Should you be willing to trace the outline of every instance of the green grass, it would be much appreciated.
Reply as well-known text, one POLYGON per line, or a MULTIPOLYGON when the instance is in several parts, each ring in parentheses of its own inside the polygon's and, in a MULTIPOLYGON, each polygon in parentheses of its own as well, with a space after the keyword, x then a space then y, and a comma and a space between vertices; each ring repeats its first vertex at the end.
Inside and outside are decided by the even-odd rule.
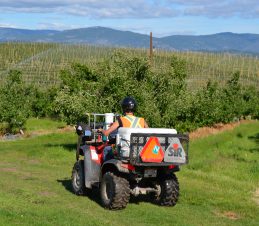
MULTIPOLYGON (((259 223, 259 205, 255 199, 255 192, 259 187, 259 121, 247 124, 243 124, 232 131, 223 133, 192 141, 190 145, 190 163, 182 168, 177 174, 180 183, 181 191, 180 199, 175 207, 162 207, 154 205, 141 198, 130 202, 125 210, 117 211, 109 211, 101 208, 97 191, 89 197, 74 195, 71 191, 70 179, 72 167, 75 161, 75 149, 77 137, 74 132, 45 135, 13 141, 0 141, 0 225, 102 225, 129 226, 147 225, 212 226, 216 225, 225 226, 240 225, 255 226, 259 223)), ((29 124, 31 129, 36 129, 33 120, 29 124)))
POLYGON ((52 131, 63 128, 67 125, 66 124, 65 122, 55 121, 51 119, 44 118, 44 119, 31 118, 26 121, 25 128, 27 132, 31 132, 35 131, 44 130, 52 131))

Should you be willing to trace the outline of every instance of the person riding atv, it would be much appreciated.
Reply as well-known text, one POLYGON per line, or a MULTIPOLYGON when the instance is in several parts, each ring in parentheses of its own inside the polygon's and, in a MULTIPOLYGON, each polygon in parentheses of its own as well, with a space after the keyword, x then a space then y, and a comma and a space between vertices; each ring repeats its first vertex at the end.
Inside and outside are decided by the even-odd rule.
MULTIPOLYGON (((106 130, 102 129, 97 129, 100 133, 101 131, 104 136, 110 136, 108 135, 121 127, 130 128, 148 128, 148 125, 144 118, 134 116, 137 107, 137 103, 135 99, 131 97, 126 97, 122 100, 121 105, 124 117, 118 117, 117 121, 114 122, 111 126, 111 127, 106 130)), ((103 156, 104 161, 106 161, 113 158, 112 147, 108 146, 104 149, 103 156)))

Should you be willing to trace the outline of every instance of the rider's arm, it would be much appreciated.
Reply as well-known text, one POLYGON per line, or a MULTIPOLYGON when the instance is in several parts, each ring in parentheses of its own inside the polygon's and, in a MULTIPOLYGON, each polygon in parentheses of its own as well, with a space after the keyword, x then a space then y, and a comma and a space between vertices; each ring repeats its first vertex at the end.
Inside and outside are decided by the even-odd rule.
POLYGON ((144 128, 149 128, 149 127, 146 121, 144 121, 144 128))
POLYGON ((107 136, 114 131, 119 127, 119 124, 117 120, 116 122, 114 122, 108 130, 105 130, 101 129, 102 133, 106 136, 107 136))

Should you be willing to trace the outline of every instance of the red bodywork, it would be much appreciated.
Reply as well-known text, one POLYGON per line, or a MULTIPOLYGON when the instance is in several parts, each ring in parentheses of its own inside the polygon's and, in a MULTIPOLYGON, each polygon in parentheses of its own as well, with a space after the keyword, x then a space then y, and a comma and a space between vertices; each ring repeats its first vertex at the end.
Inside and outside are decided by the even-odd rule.
POLYGON ((103 151, 106 146, 108 145, 105 144, 103 144, 99 146, 90 146, 91 158, 93 161, 100 165, 103 163, 103 151))

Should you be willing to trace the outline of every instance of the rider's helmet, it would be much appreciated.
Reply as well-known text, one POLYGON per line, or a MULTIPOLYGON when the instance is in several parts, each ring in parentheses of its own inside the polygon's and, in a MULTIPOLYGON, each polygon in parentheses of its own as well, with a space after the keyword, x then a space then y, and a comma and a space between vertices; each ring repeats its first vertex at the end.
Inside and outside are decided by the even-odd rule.
POLYGON ((135 99, 131 97, 126 97, 122 100, 121 104, 124 115, 126 112, 130 112, 134 113, 137 107, 137 103, 135 99))

